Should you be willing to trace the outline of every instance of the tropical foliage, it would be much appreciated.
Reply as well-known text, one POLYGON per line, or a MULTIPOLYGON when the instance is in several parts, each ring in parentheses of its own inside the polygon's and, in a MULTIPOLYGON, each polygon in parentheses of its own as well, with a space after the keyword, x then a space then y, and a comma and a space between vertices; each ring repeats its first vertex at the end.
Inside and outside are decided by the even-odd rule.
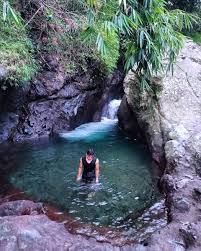
POLYGON ((184 10, 188 12, 194 12, 201 8, 201 0, 172 0, 168 1, 168 7, 175 9, 180 9, 184 10))
MULTIPOLYGON (((201 0, 171 0, 169 1, 168 2, 168 8, 173 9, 180 9, 186 11, 190 13, 193 13, 200 17, 201 17, 201 0)), ((195 38, 193 37, 197 37, 200 35, 198 34, 195 35, 196 32, 201 32, 201 19, 199 19, 197 23, 193 24, 193 28, 189 31, 183 31, 193 39, 195 38)), ((196 38, 195 41, 197 41, 196 38)))
POLYGON ((150 85, 151 85, 150 78, 154 75, 171 69, 182 46, 185 38, 180 31, 184 28, 188 29, 192 27, 192 23, 196 21, 196 17, 179 10, 167 10, 166 5, 166 1, 162 0, 119 0, 119 2, 110 0, 86 0, 88 7, 88 26, 85 30, 85 40, 90 41, 96 39, 96 43, 99 51, 104 57, 108 55, 116 61, 118 60, 117 53, 114 54, 114 50, 118 50, 118 45, 111 50, 108 41, 112 33, 115 44, 121 43, 125 61, 125 70, 128 71, 135 68, 135 70, 139 78, 139 81, 143 90, 147 89, 151 90, 150 85), (164 57, 166 59, 167 65, 164 64, 164 57))
POLYGON ((28 40, 27 33, 23 21, 20 16, 11 6, 8 1, 0 1, 0 35, 1 33, 0 40, 0 66, 3 66, 8 72, 7 79, 1 84, 1 88, 5 89, 7 88, 7 84, 16 86, 26 81, 30 80, 35 72, 37 67, 35 61, 33 57, 33 47, 29 38, 28 40))
POLYGON ((44 65, 45 61, 44 55, 49 54, 56 54, 60 60, 60 65, 70 74, 77 74, 87 70, 91 65, 96 66, 105 71, 109 68, 104 62, 109 62, 112 60, 105 60, 99 54, 95 45, 83 43, 80 34, 83 26, 86 26, 87 20, 86 14, 87 8, 84 0, 34 0, 30 0, 21 6, 22 11, 24 14, 29 30, 34 42, 37 46, 37 56, 42 65, 44 65))
POLYGON ((71 74, 81 70, 87 70, 89 61, 94 61, 93 66, 102 62, 100 69, 104 71, 112 71, 115 67, 120 57, 124 59, 125 70, 135 69, 140 81, 142 89, 150 89, 150 80, 152 76, 161 72, 171 69, 179 52, 183 45, 184 37, 181 32, 183 28, 188 29, 192 27, 192 23, 196 20, 195 16, 176 9, 170 10, 166 9, 166 0, 64 0, 44 0, 14 1, 15 3, 19 2, 20 9, 26 21, 22 19, 17 11, 11 6, 9 1, 4 0, 0 0, 0 29, 1 35, 0 40, 0 64, 7 67, 9 71, 9 82, 16 85, 20 82, 29 80, 34 73, 36 69, 33 46, 27 35, 28 29, 36 46, 38 60, 40 63, 40 56, 44 53, 55 53, 60 56, 60 62, 71 74), (167 64, 164 64, 164 59, 167 64))

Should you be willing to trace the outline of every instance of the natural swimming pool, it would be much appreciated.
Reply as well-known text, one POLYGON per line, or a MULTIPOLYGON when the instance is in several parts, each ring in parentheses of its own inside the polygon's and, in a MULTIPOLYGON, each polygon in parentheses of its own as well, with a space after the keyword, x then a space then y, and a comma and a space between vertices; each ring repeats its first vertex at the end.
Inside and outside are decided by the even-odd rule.
POLYGON ((160 196, 156 184, 156 180, 152 173, 151 164, 151 157, 145 146, 136 140, 132 140, 124 136, 119 130, 116 120, 105 119, 100 122, 84 124, 73 131, 69 133, 60 135, 58 139, 39 144, 25 144, 18 155, 17 163, 10 173, 8 178, 10 183, 16 188, 25 192, 25 194, 38 201, 46 202, 55 206, 60 210, 71 215, 79 222, 89 223, 96 226, 107 226, 113 228, 129 229, 133 224, 129 217, 133 217, 146 208, 155 203, 160 196), (83 156, 88 148, 93 148, 100 161, 100 184, 87 184, 77 183, 75 180, 80 157, 83 156))

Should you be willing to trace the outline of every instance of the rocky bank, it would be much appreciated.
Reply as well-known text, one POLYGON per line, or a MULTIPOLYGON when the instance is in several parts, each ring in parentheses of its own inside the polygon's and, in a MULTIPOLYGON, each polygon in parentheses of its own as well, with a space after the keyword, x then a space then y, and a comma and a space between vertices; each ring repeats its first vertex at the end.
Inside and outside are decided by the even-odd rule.
POLYGON ((44 59, 46 63, 41 70, 31 82, 20 88, 10 88, 6 91, 0 92, 0 143, 7 141, 18 141, 46 136, 51 136, 58 133, 71 130, 83 123, 89 122, 95 120, 100 120, 103 106, 114 95, 118 95, 122 92, 121 85, 124 75, 123 71, 120 66, 114 73, 108 76, 104 75, 98 68, 98 66, 89 67, 88 72, 81 72, 74 75, 66 73, 59 63, 59 58, 55 55, 46 55, 44 59))
MULTIPOLYGON (((121 247, 114 246, 110 244, 97 242, 95 239, 71 234, 67 231, 63 224, 52 221, 45 215, 42 204, 24 200, 9 202, 1 198, 0 213, 0 250, 8 251, 27 250, 106 250, 125 251, 130 250, 135 251, 168 251, 201 250, 201 161, 201 137, 200 128, 201 114, 200 110, 201 102, 201 47, 191 42, 187 42, 174 68, 174 76, 168 75, 163 80, 158 77, 153 80, 158 91, 151 97, 145 94, 139 95, 139 90, 134 73, 129 73, 124 82, 124 88, 125 94, 119 112, 119 119, 120 125, 123 130, 136 136, 142 137, 147 143, 152 154, 153 159, 158 166, 163 167, 163 175, 161 179, 161 187, 165 195, 168 214, 169 224, 155 233, 143 243, 128 245, 121 247)), ((100 110, 110 95, 111 90, 116 90, 124 75, 118 70, 114 75, 107 79, 103 78, 94 72, 77 76, 67 76, 57 62, 57 58, 53 57, 49 58, 48 68, 44 68, 27 88, 18 90, 10 90, 9 96, 5 93, 1 95, 1 142, 7 140, 19 140, 52 135, 64 130, 69 130, 84 122, 92 120, 98 120, 100 116, 100 110), (103 85, 107 92, 103 92, 103 85)))
POLYGON ((166 198, 166 203, 168 210, 169 225, 153 235, 140 250, 160 251, 193 250, 201 250, 201 155, 201 128, 200 124, 201 120, 201 47, 191 41, 187 41, 174 67, 174 75, 168 74, 163 80, 159 77, 153 79, 153 84, 157 91, 151 97, 145 93, 139 94, 139 86, 137 83, 135 74, 130 71, 124 82, 124 88, 125 94, 119 112, 120 127, 125 131, 136 136, 140 131, 141 136, 148 145, 155 163, 164 169, 164 173, 161 179, 161 186, 166 198))

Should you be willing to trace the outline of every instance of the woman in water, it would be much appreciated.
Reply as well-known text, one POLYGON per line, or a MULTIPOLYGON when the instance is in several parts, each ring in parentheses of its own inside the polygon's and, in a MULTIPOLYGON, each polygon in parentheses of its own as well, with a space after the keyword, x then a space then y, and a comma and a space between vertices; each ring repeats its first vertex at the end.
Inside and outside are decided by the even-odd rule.
POLYGON ((94 151, 91 149, 89 149, 86 153, 86 155, 80 158, 80 163, 78 169, 77 175, 77 179, 75 180, 79 181, 81 180, 85 182, 91 182, 95 180, 96 183, 99 183, 99 162, 98 158, 95 158, 94 155, 94 151))

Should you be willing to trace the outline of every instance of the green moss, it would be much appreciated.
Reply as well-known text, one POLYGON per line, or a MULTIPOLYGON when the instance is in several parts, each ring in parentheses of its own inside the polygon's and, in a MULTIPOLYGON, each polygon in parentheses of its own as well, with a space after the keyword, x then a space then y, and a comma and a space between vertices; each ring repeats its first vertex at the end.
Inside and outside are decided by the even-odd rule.
MULTIPOLYGON (((26 30, 23 25, 17 25, 13 22, 8 20, 6 22, 2 20, 2 12, 0 11, 0 42, 0 64, 8 71, 8 75, 6 80, 1 84, 1 88, 6 89, 8 85, 13 85, 17 86, 22 84, 27 81, 29 81, 35 72, 37 68, 34 58, 33 53, 33 48, 32 44, 30 40, 27 36, 26 30)), ((2 4, 0 4, 0 10, 2 10, 2 4)), ((21 23, 21 19, 19 18, 19 19, 21 23)))

